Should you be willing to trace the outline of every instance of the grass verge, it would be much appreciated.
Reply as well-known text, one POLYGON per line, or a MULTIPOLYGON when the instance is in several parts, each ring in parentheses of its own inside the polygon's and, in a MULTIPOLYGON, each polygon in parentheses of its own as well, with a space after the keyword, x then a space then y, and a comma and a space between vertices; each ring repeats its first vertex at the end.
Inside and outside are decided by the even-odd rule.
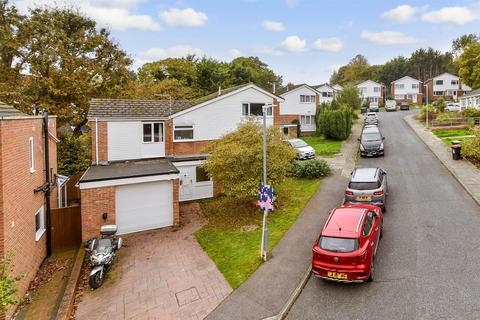
MULTIPOLYGON (((203 213, 209 222, 207 226, 197 231, 195 235, 200 244, 217 266, 234 290, 249 277, 261 264, 261 260, 259 256, 261 236, 262 214, 252 203, 240 202, 222 196, 213 199, 202 201, 201 205, 203 213)), ((320 184, 320 179, 308 179, 288 178, 277 187, 277 206, 275 212, 269 216, 269 248, 272 249, 279 241, 297 219, 305 206, 318 188, 320 184)))
POLYGON ((437 137, 442 138, 450 137, 461 136, 472 135, 473 133, 473 131, 469 129, 461 129, 457 130, 432 130, 432 134, 433 132, 437 137))
POLYGON ((321 135, 314 135, 310 136, 305 136, 300 138, 314 148, 317 154, 323 156, 332 157, 341 151, 342 141, 333 140, 327 139, 321 135))

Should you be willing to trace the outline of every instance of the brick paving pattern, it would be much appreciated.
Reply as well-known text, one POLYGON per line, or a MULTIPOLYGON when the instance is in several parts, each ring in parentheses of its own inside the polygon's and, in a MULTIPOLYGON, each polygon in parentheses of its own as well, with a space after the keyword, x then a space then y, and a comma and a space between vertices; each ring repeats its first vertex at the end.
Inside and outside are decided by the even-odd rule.
POLYGON ((88 289, 76 312, 76 319, 202 319, 206 317, 232 290, 223 276, 200 246, 193 235, 195 231, 202 227, 206 222, 199 212, 199 204, 190 204, 181 208, 183 226, 178 231, 168 230, 158 230, 129 235, 124 237, 125 246, 120 250, 117 262, 103 286, 95 291, 88 289))

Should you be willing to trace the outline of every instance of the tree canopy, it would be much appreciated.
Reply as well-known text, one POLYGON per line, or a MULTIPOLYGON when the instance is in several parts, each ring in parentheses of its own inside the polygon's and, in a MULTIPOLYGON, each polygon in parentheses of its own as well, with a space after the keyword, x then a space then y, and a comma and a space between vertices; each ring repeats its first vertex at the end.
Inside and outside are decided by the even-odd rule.
POLYGON ((464 49, 463 53, 459 56, 458 60, 459 66, 459 74, 463 82, 470 86, 473 89, 480 88, 480 42, 476 42, 471 44, 464 49))

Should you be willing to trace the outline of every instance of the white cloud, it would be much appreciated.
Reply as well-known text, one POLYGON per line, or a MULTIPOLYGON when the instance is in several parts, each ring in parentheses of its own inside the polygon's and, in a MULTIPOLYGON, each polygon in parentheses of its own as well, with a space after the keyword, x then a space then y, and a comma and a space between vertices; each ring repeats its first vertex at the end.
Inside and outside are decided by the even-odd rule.
POLYGON ((419 10, 420 9, 409 5, 400 5, 395 8, 387 11, 381 14, 381 17, 384 19, 396 22, 403 23, 412 21, 419 10))
POLYGON ((192 8, 181 9, 173 8, 166 11, 159 13, 159 15, 164 22, 171 27, 175 27, 179 26, 184 27, 199 27, 204 25, 208 19, 207 15, 204 12, 196 11, 192 8))
POLYGON ((161 25, 150 16, 142 14, 135 14, 135 8, 144 0, 114 0, 110 1, 104 0, 53 0, 18 0, 13 3, 22 13, 26 13, 29 9, 47 7, 63 7, 77 9, 82 13, 96 21, 100 26, 110 28, 113 30, 123 31, 129 29, 136 29, 154 31, 159 31, 162 29, 161 25))
POLYGON ((278 57, 283 55, 283 52, 277 48, 265 46, 261 46, 253 49, 253 52, 257 54, 264 55, 272 56, 274 57, 278 57))
POLYGON ((173 47, 165 48, 151 48, 148 50, 139 54, 139 59, 143 60, 148 61, 156 60, 171 57, 183 57, 194 54, 198 56, 205 55, 202 49, 192 47, 191 45, 178 45, 173 47))
POLYGON ((438 10, 426 12, 421 17, 422 21, 433 23, 452 23, 462 25, 472 22, 476 20, 480 20, 480 7, 473 7, 471 8, 454 6, 456 7, 445 7, 438 10))
POLYGON ((270 31, 281 32, 285 30, 285 28, 283 24, 282 23, 268 20, 264 20, 263 23, 264 28, 270 31))
POLYGON ((232 49, 228 51, 229 56, 235 59, 235 58, 243 56, 243 54, 240 50, 236 49, 232 49))
POLYGON ((295 35, 293 36, 287 36, 281 44, 282 47, 288 51, 293 52, 300 52, 305 51, 306 43, 306 41, 295 35))
POLYGON ((333 37, 329 38, 317 39, 314 44, 315 49, 323 51, 336 52, 340 52, 343 47, 343 42, 340 38, 336 37, 333 37))
POLYGON ((367 31, 363 30, 361 34, 361 38, 375 44, 384 45, 408 44, 419 42, 416 38, 409 36, 401 32, 392 31, 372 32, 367 31))

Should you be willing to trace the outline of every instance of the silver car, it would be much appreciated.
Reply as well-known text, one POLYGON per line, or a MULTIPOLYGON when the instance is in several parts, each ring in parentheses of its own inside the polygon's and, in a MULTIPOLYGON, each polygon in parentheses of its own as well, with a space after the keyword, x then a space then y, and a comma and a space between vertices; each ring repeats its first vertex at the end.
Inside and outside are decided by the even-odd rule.
POLYGON ((368 112, 365 117, 364 120, 365 125, 378 125, 378 118, 376 113, 374 112, 368 112))
POLYGON ((386 198, 388 190, 387 185, 387 176, 385 171, 380 168, 357 168, 352 172, 349 184, 345 191, 345 202, 356 203, 369 203, 380 207, 384 211, 386 211, 386 198))
POLYGON ((297 150, 298 156, 297 154, 297 159, 302 160, 311 159, 315 158, 316 154, 314 149, 301 139, 289 139, 291 140, 287 140, 287 141, 291 146, 297 150))

